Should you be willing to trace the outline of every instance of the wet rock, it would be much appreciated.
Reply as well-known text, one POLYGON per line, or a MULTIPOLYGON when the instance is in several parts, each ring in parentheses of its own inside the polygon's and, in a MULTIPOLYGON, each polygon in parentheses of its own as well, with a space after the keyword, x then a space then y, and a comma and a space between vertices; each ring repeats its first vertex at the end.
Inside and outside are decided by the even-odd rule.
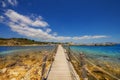
POLYGON ((117 59, 120 60, 120 58, 117 59))
POLYGON ((104 56, 102 57, 107 58, 109 56, 104 56))
POLYGON ((0 58, 3 58, 5 56, 1 55, 0 54, 0 58))
POLYGON ((42 53, 42 51, 37 52, 40 53, 42 53))

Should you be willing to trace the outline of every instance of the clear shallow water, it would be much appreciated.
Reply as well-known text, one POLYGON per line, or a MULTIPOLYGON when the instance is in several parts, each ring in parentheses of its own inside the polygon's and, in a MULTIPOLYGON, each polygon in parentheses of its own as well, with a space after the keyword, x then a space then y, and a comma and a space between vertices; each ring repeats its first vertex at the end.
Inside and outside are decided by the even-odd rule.
POLYGON ((117 62, 115 61, 119 62, 120 60, 120 45, 115 45, 113 46, 72 46, 70 47, 72 51, 78 54, 78 53, 83 52, 87 57, 99 60, 105 60, 108 61, 106 60, 110 61, 114 61, 117 62))
POLYGON ((38 51, 45 50, 49 51, 54 49, 54 46, 0 46, 0 55, 8 54, 16 52, 25 51, 38 51))
MULTIPOLYGON (((70 48, 78 60, 81 62, 81 60, 77 58, 79 58, 79 55, 77 55, 81 52, 83 52, 84 55, 85 53, 85 64, 87 65, 87 69, 95 76, 98 78, 96 79, 103 80, 118 80, 118 77, 120 80, 120 45, 116 45, 112 46, 70 46, 70 48)), ((79 65, 76 65, 76 63, 73 64, 77 66, 79 65)), ((92 80, 97 80, 95 79, 89 79, 92 80)))

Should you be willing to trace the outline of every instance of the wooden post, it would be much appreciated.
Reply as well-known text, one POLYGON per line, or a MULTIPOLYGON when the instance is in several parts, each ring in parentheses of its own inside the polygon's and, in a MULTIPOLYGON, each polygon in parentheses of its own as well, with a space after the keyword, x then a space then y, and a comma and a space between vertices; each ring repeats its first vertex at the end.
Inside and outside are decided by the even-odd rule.
POLYGON ((81 67, 85 65, 85 62, 84 57, 85 57, 83 53, 82 52, 79 54, 80 60, 80 65, 81 67))
POLYGON ((86 67, 85 58, 84 60, 85 57, 83 53, 82 52, 79 54, 80 60, 81 72, 81 73, 83 80, 88 80, 86 67))
POLYGON ((68 46, 68 54, 69 60, 67 61, 71 61, 71 51, 70 53, 71 49, 70 51, 70 46, 68 46))
POLYGON ((44 76, 45 76, 46 64, 47 58, 48 56, 46 52, 45 54, 42 61, 42 65, 41 76, 41 80, 46 80, 44 76))

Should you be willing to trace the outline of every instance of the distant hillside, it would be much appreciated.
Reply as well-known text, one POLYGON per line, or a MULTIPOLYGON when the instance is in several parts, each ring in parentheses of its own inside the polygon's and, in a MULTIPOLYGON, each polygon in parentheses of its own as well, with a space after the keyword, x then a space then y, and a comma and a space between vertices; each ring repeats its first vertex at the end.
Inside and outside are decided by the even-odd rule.
POLYGON ((118 43, 110 42, 107 42, 103 43, 97 43, 85 44, 74 44, 72 45, 84 46, 112 46, 117 44, 118 43))
POLYGON ((19 45, 17 46, 22 45, 39 45, 46 44, 50 44, 50 42, 40 42, 32 40, 25 38, 0 38, 0 45, 6 45, 11 46, 15 46, 19 45))

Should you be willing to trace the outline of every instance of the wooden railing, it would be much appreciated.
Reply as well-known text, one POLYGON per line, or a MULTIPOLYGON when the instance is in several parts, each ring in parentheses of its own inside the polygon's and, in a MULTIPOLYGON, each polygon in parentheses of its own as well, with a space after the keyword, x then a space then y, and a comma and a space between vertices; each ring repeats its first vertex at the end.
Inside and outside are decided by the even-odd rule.
POLYGON ((39 80, 47 80, 48 76, 52 66, 55 56, 58 46, 59 45, 57 45, 50 55, 46 54, 45 54, 43 58, 42 65, 41 75, 41 79, 39 80), (47 71, 46 69, 46 62, 49 61, 50 62, 50 66, 49 67, 47 71))
POLYGON ((69 54, 67 54, 69 58, 69 62, 70 60, 72 64, 73 62, 72 63, 73 59, 77 61, 78 64, 81 68, 81 76, 80 77, 84 80, 88 80, 86 68, 86 64, 84 58, 84 56, 81 52, 79 55, 79 59, 77 58, 76 57, 72 52, 70 48, 71 47, 68 47, 67 52, 69 54))
POLYGON ((49 72, 51 69, 52 64, 54 60, 54 59, 57 49, 58 46, 56 46, 55 49, 50 52, 44 51, 43 57, 40 62, 41 63, 38 62, 33 64, 31 67, 26 73, 21 80, 31 80, 30 77, 31 75, 30 74, 32 73, 33 69, 39 69, 40 71, 39 76, 40 76, 38 80, 46 80, 48 76, 49 72), (50 64, 48 68, 47 63, 49 63, 50 64))
POLYGON ((69 58, 69 59, 73 64, 75 69, 77 64, 77 69, 76 70, 78 73, 81 79, 82 77, 82 80, 88 80, 90 75, 91 75, 92 79, 93 80, 99 80, 96 75, 95 75, 87 68, 87 64, 85 63, 89 63, 90 64, 99 70, 108 75, 112 78, 116 80, 120 80, 119 78, 113 75, 101 68, 95 65, 95 64, 88 60, 83 52, 80 52, 79 55, 76 56, 76 55, 70 48, 69 46, 67 49, 67 54, 69 58), (77 62, 75 64, 73 61, 73 60, 77 62), (89 77, 88 75, 89 72, 89 77))

